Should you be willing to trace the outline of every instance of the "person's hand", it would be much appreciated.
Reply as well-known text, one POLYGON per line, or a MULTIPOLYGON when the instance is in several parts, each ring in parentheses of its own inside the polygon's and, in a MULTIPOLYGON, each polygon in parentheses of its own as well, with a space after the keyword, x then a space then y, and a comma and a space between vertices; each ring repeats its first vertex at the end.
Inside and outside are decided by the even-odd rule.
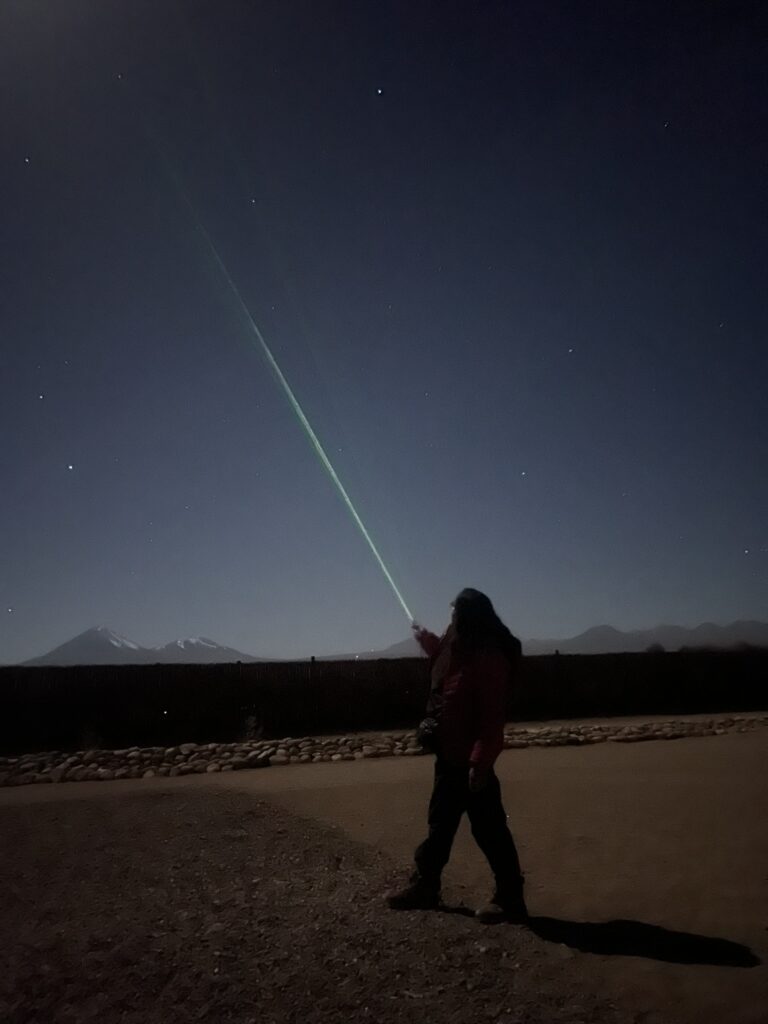
POLYGON ((476 766, 472 766, 469 771, 469 791, 475 793, 483 790, 488 783, 490 770, 476 766))
POLYGON ((419 639, 420 635, 425 632, 424 627, 418 624, 415 620, 411 624, 411 628, 416 638, 419 639))

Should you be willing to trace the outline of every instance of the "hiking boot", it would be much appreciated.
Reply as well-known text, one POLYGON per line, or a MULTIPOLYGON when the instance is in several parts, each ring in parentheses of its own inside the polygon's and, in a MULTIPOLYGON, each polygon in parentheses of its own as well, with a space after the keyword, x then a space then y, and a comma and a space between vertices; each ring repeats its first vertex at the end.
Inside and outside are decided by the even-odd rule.
POLYGON ((506 923, 521 924, 527 924, 529 919, 528 911, 522 893, 511 895, 505 894, 497 890, 489 902, 478 909, 475 915, 480 922, 486 924, 506 923))
POLYGON ((386 898, 389 908, 399 910, 434 909, 439 905, 440 889, 419 879, 411 881, 407 887, 400 891, 389 893, 386 898))

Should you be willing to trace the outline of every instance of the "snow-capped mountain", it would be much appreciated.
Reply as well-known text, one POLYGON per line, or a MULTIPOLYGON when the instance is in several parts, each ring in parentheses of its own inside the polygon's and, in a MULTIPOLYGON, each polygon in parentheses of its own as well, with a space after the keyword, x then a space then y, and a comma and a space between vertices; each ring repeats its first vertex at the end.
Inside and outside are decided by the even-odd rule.
POLYGON ((153 660, 165 663, 191 663, 196 664, 262 660, 228 647, 220 645, 214 641, 203 637, 195 637, 184 639, 178 639, 163 646, 151 649, 157 655, 153 660))
MULTIPOLYGON (((595 654, 645 651, 652 648, 674 651, 684 648, 730 649, 746 646, 768 648, 768 623, 756 621, 738 621, 726 626, 706 622, 696 627, 660 626, 652 629, 623 632, 607 625, 594 627, 572 638, 559 640, 523 640, 523 654, 528 655, 551 654, 558 650, 561 654, 595 654)), ((103 625, 86 631, 42 656, 24 664, 32 665, 166 664, 207 664, 279 660, 257 658, 203 637, 180 639, 159 647, 145 648, 103 625)), ((385 649, 318 657, 321 661, 417 657, 423 654, 414 638, 410 637, 385 649)))
POLYGON ((203 663, 251 662, 259 659, 205 638, 180 639, 161 647, 145 648, 105 626, 99 626, 87 630, 42 656, 24 663, 31 666, 42 665, 82 665, 180 663, 198 664, 203 663))

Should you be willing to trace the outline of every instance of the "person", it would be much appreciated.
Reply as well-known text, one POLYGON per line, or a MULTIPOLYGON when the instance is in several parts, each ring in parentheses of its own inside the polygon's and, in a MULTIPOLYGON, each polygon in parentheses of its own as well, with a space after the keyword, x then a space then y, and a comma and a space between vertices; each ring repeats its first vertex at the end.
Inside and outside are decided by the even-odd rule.
POLYGON ((521 660, 521 645, 498 617, 488 596, 472 588, 464 588, 454 600, 451 623, 440 639, 414 622, 414 635, 431 661, 431 685, 426 717, 419 728, 421 744, 435 753, 434 784, 428 811, 428 835, 415 851, 415 868, 405 889, 386 896, 391 909, 432 909, 439 905, 442 872, 448 861, 453 841, 464 811, 468 814, 473 836, 487 859, 495 878, 495 889, 489 903, 476 912, 484 923, 503 921, 526 923, 528 915, 523 893, 524 877, 502 802, 500 784, 493 767, 502 749, 507 690, 521 660))

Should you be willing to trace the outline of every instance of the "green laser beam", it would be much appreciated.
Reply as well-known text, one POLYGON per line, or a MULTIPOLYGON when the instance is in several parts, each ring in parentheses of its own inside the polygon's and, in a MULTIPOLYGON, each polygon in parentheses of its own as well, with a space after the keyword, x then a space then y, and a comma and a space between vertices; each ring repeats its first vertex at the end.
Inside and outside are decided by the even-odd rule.
MULTIPOLYGON (((292 408, 324 467, 337 489, 410 622, 415 620, 332 464, 286 379, 227 268, 212 239, 199 216, 167 153, 162 134, 155 127, 146 115, 142 121, 148 137, 154 145, 169 176, 190 213, 198 230, 224 279, 235 298, 250 330, 252 338, 257 340, 262 351, 287 397, 292 408)), ((123 75, 118 75, 119 80, 123 81, 123 75)))
POLYGON ((287 397, 291 406, 320 460, 337 489, 357 526, 409 620, 413 622, 413 616, 399 590, 329 458, 283 373, 229 272, 213 241, 185 195, 185 199, 193 214, 197 227, 227 284, 238 303, 253 337, 258 341, 262 351, 287 397))

